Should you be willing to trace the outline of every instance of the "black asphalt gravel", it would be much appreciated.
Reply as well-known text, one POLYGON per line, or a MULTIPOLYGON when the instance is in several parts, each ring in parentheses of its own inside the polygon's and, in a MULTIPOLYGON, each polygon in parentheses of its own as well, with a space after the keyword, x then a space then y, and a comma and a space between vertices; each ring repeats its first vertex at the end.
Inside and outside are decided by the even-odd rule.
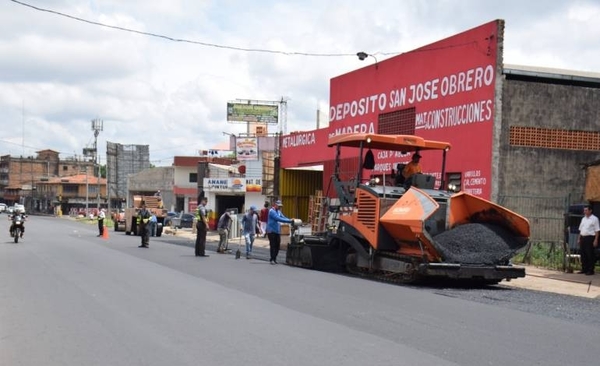
POLYGON ((511 232, 499 226, 495 225, 480 223, 470 223, 455 227, 438 235, 433 238, 436 246, 445 261, 450 263, 473 264, 480 264, 491 265, 504 263, 510 259, 522 245, 516 240, 511 232))

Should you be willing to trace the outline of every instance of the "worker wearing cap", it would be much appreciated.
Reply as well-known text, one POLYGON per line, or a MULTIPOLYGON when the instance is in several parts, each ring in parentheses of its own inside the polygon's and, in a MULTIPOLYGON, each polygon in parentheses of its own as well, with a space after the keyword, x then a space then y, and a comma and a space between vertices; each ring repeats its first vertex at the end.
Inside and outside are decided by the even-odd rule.
POLYGON ((227 211, 221 215, 218 221, 217 228, 219 235, 219 241, 217 249, 217 253, 224 253, 227 247, 227 242, 232 222, 232 218, 230 213, 231 212, 227 211))
POLYGON ((413 179, 414 175, 422 173, 422 170, 420 165, 420 161, 421 155, 417 152, 415 152, 412 157, 411 161, 403 168, 402 174, 405 179, 404 184, 404 188, 408 189, 412 184, 413 179))
POLYGON ((105 214, 105 209, 103 208, 99 211, 98 218, 98 226, 99 232, 98 237, 102 237, 104 232, 104 220, 106 215, 105 214))
POLYGON ((256 234, 259 223, 258 222, 258 214, 257 209, 255 205, 251 205, 249 210, 243 215, 241 222, 242 226, 241 228, 242 234, 245 240, 246 250, 246 258, 250 259, 252 252, 253 243, 255 239, 256 234))
POLYGON ((140 248, 149 248, 149 243, 150 225, 149 223, 151 215, 150 211, 147 210, 146 205, 143 200, 141 204, 141 209, 138 211, 136 221, 141 237, 141 243, 140 248))
POLYGON ((290 223, 294 222, 289 218, 285 217, 281 211, 282 203, 279 199, 273 205, 269 212, 268 220, 267 225, 267 235, 269 240, 270 250, 270 264, 277 264, 277 256, 279 252, 281 240, 280 235, 280 223, 290 223))
POLYGON ((205 197, 203 197, 200 204, 197 208, 195 216, 196 218, 196 223, 197 233, 195 245, 195 256, 206 257, 210 257, 205 252, 206 242, 206 238, 209 226, 208 215, 208 210, 206 206, 208 199, 205 197))

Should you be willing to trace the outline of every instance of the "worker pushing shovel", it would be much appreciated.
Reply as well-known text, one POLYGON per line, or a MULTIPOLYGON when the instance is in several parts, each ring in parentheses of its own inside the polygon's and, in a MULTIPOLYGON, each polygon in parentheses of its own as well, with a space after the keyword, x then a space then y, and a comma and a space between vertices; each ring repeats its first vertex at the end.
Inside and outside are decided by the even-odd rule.
POLYGON ((228 249, 228 243, 229 235, 233 218, 233 212, 225 211, 221 216, 218 221, 217 228, 219 235, 219 242, 217 250, 218 253, 227 253, 228 249))
MULTIPOLYGON (((240 221, 241 225, 240 229, 241 233, 245 240, 245 245, 246 259, 251 259, 252 253, 252 248, 256 233, 259 227, 258 224, 258 216, 257 209, 255 205, 251 205, 249 210, 243 215, 240 221)), ((236 252, 236 258, 240 258, 239 257, 236 252)), ((240 238, 240 247, 241 245, 241 236, 240 238)), ((238 253, 240 249, 238 246, 238 253)))

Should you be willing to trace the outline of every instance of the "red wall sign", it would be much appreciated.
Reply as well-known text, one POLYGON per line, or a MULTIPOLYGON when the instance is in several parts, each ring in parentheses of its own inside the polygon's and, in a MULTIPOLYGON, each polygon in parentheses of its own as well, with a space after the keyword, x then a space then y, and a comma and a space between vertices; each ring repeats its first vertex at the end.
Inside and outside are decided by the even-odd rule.
MULTIPOLYGON (((327 129, 301 133, 304 138, 286 136, 282 137, 282 168, 303 165, 309 160, 316 161, 330 160, 334 158, 335 150, 327 147, 327 137, 339 134, 365 132, 378 133, 379 119, 381 114, 414 108, 414 133, 426 139, 451 142, 453 148, 448 154, 446 172, 462 174, 462 190, 488 199, 491 192, 491 158, 495 105, 495 93, 497 70, 497 47, 500 29, 497 20, 429 45, 334 78, 330 82, 330 96, 329 125, 327 129), (322 130, 326 132, 325 140, 321 141, 322 130), (286 139, 290 139, 296 143, 285 143, 286 139)), ((410 155, 401 156, 387 152, 377 152, 375 173, 390 173, 396 163, 410 161, 410 155)), ((441 154, 433 152, 423 152, 421 162, 424 172, 441 177, 441 154)), ((345 149, 344 156, 355 156, 358 152, 345 149)))
POLYGON ((332 152, 335 150, 327 147, 329 133, 329 129, 324 128, 316 130, 300 132, 296 132, 281 137, 280 145, 282 150, 281 161, 284 168, 303 166, 322 165, 324 160, 331 160, 334 156, 332 152), (301 154, 301 156, 295 156, 295 154, 301 154))

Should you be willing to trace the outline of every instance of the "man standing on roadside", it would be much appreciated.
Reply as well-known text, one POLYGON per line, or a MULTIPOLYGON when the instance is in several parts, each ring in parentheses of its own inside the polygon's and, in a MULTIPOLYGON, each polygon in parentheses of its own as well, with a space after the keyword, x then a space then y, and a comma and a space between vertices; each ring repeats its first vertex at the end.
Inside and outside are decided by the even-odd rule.
POLYGON ((150 219, 150 236, 152 236, 152 237, 156 236, 157 228, 157 218, 155 214, 153 212, 150 219))
POLYGON ((141 208, 138 212, 136 221, 139 231, 141 238, 141 243, 140 248, 149 248, 149 243, 150 225, 149 223, 151 215, 150 211, 147 210, 146 205, 143 200, 141 203, 141 208))
POLYGON ((103 209, 101 209, 98 216, 98 225, 99 233, 98 237, 102 237, 104 232, 104 228, 105 210, 103 209))
POLYGON ((246 259, 250 259, 252 253, 252 249, 256 234, 258 224, 257 215, 257 209, 255 205, 251 205, 249 211, 244 214, 241 221, 242 227, 241 227, 243 238, 244 236, 245 241, 246 255, 246 259))
POLYGON ((282 206, 282 202, 278 199, 273 205, 269 212, 267 227, 267 235, 269 240, 270 250, 270 264, 277 264, 277 256, 279 252, 280 248, 281 241, 280 232, 280 223, 292 223, 293 221, 283 215, 280 210, 282 206))
POLYGON ((581 221, 579 228, 580 234, 579 232, 578 242, 580 249, 582 267, 582 271, 578 273, 583 273, 586 275, 594 275, 594 270, 596 259, 595 254, 595 250, 598 246, 598 241, 600 230, 600 226, 598 218, 592 214, 592 209, 590 205, 586 205, 584 208, 584 216, 581 221))
POLYGON ((260 233, 263 237, 267 237, 266 230, 268 221, 269 209, 269 202, 265 202, 264 206, 261 210, 259 220, 260 218, 260 227, 261 231, 260 233))
POLYGON ((210 257, 205 252, 207 231, 209 226, 208 221, 208 211, 206 207, 207 203, 207 197, 202 197, 200 205, 197 208, 195 218, 196 216, 196 224, 197 234, 195 246, 195 256, 206 257, 210 257))
POLYGON ((227 248, 227 243, 230 230, 232 222, 232 218, 230 212, 226 211, 227 212, 223 213, 219 219, 217 226, 217 230, 219 234, 219 238, 220 238, 217 250, 217 253, 224 253, 227 248))

